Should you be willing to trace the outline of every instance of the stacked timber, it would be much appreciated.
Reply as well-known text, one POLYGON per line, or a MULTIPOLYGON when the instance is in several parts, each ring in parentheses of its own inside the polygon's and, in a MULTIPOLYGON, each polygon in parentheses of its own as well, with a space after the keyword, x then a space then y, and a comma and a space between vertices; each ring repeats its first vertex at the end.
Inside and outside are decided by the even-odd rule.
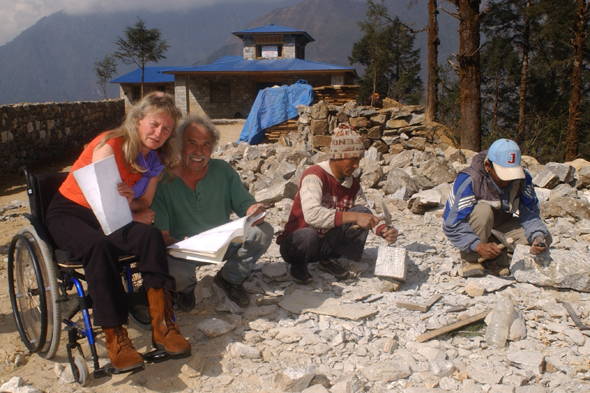
POLYGON ((324 101, 328 104, 337 105, 342 105, 349 101, 356 100, 358 93, 359 85, 336 85, 334 86, 322 86, 313 88, 314 94, 314 102, 324 101))
POLYGON ((288 120, 284 122, 266 129, 265 132, 265 139, 264 143, 275 143, 279 141, 283 137, 287 136, 290 132, 297 131, 298 121, 295 117, 295 119, 288 120))

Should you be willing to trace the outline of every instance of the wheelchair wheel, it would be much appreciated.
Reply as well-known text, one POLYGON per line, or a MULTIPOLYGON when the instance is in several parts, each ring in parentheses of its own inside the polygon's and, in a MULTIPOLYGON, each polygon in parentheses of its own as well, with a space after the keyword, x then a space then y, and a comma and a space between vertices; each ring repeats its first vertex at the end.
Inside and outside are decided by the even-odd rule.
POLYGON ((18 331, 23 342, 30 352, 39 352, 45 344, 47 332, 47 309, 45 288, 38 256, 33 241, 26 234, 20 233, 13 238, 9 248, 8 269, 8 275, 9 293, 14 316, 18 331))
POLYGON ((24 343, 31 352, 35 352, 48 359, 54 356, 59 346, 61 322, 58 301, 59 294, 58 290, 56 268, 52 258, 52 254, 48 246, 39 236, 34 228, 30 226, 21 230, 13 240, 9 254, 9 286, 14 316, 20 333, 24 343), (43 295, 35 296, 34 285, 31 281, 34 277, 35 283, 43 283, 36 288, 42 288, 43 295), (41 335, 43 322, 45 326, 45 333, 41 335), (45 316, 41 318, 43 311, 45 316), (39 345, 40 340, 44 343, 39 345), (34 306, 35 302, 40 303, 34 306))
POLYGON ((74 380, 82 386, 84 386, 88 383, 90 374, 85 358, 80 348, 76 347, 74 353, 69 354, 69 361, 74 380))

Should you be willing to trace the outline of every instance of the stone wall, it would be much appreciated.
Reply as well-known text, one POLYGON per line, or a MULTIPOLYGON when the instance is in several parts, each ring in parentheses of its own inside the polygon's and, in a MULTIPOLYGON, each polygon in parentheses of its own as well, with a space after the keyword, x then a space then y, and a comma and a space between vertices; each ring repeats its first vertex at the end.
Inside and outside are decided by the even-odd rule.
POLYGON ((82 146, 98 133, 104 130, 112 128, 121 123, 125 113, 124 100, 118 99, 100 101, 84 102, 17 104, 0 106, 0 159, 4 172, 17 172, 21 166, 37 166, 49 161, 54 161, 72 155, 72 159, 79 153, 82 146))
POLYGON ((427 148, 444 144, 452 146, 454 142, 448 137, 449 131, 442 125, 437 123, 425 124, 424 108, 418 105, 410 106, 403 105, 393 100, 386 99, 382 109, 368 106, 358 106, 355 101, 350 101, 343 105, 334 105, 322 100, 310 107, 302 106, 298 107, 299 114, 298 125, 299 135, 303 136, 312 147, 318 150, 326 150, 330 144, 332 130, 340 123, 348 123, 356 129, 363 138, 367 148, 373 146, 382 154, 390 153, 395 154, 405 149, 425 150, 427 148))
POLYGON ((270 75, 245 75, 201 77, 185 77, 177 76, 175 94, 176 105, 185 113, 188 106, 191 113, 201 115, 205 114, 211 118, 232 118, 237 117, 246 118, 260 89, 273 84, 279 85, 292 84, 298 80, 303 79, 313 86, 323 86, 331 84, 331 76, 327 74, 303 74, 277 75, 275 81, 270 75), (214 90, 224 85, 226 89, 226 95, 214 90), (185 87, 187 83, 187 78, 189 87, 188 104, 185 87), (212 94, 217 96, 217 100, 212 94))

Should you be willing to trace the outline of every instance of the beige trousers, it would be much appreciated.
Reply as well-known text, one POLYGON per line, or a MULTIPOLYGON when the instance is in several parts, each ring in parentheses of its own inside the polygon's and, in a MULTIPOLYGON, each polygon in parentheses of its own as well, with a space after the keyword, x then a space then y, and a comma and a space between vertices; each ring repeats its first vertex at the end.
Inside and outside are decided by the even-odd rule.
MULTIPOLYGON (((505 238, 512 238, 515 244, 528 244, 524 231, 517 218, 510 214, 494 208, 486 202, 479 201, 475 206, 469 218, 469 224, 473 230, 478 236, 482 242, 491 242, 489 241, 499 242, 499 239, 494 238, 490 239, 492 229, 495 229, 505 234, 505 238)), ((475 252, 469 251, 461 251, 461 257, 470 262, 476 262, 480 255, 475 252)))

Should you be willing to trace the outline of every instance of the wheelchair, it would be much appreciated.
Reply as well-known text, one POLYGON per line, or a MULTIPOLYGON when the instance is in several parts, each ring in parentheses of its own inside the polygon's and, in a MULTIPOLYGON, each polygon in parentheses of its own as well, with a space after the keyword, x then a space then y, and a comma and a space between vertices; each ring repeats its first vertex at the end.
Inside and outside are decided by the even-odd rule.
MULTIPOLYGON (((63 172, 41 175, 36 175, 25 169, 28 196, 30 205, 30 214, 26 215, 30 225, 22 229, 13 237, 9 247, 7 272, 9 294, 15 322, 21 339, 28 350, 50 360, 56 354, 60 342, 62 323, 67 334, 67 356, 74 378, 79 384, 84 385, 89 381, 90 373, 79 340, 87 339, 93 366, 93 377, 98 378, 106 376, 113 372, 108 367, 100 367, 96 346, 96 332, 92 325, 90 314, 92 300, 86 293, 84 285, 84 276, 81 262, 71 258, 68 252, 57 248, 54 244, 46 227, 45 217, 50 201, 67 175, 63 172)), ((145 294, 141 285, 140 276, 135 267, 136 258, 132 256, 123 256, 119 258, 123 285, 128 295, 129 313, 133 321, 142 328, 150 330, 150 321, 145 294)), ((162 353, 145 354, 146 361, 158 361, 162 353)))

